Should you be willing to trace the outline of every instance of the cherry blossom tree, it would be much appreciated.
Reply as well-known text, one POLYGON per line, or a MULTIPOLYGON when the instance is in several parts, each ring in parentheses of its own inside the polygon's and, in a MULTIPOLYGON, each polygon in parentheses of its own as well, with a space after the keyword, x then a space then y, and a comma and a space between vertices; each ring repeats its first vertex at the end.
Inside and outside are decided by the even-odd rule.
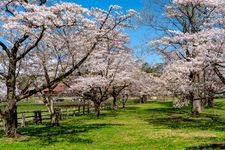
POLYGON ((164 80, 162 80, 158 77, 152 75, 152 74, 144 72, 140 70, 138 73, 137 71, 135 75, 134 75, 132 84, 130 89, 133 96, 139 97, 140 101, 140 103, 144 103, 144 101, 146 101, 148 97, 156 97, 164 95, 168 92, 167 91, 164 87, 165 87, 164 82, 164 80))
POLYGON ((114 102, 114 106, 116 109, 116 103, 119 95, 124 89, 130 85, 132 73, 136 70, 135 66, 135 62, 133 62, 131 55, 131 51, 125 45, 127 42, 127 36, 123 34, 118 33, 115 35, 119 38, 115 41, 107 41, 107 44, 102 46, 99 52, 92 55, 88 61, 83 65, 81 69, 84 73, 83 77, 73 79, 74 84, 71 86, 70 90, 87 100, 91 100, 94 104, 95 109, 97 118, 100 114, 100 107, 102 103, 112 96, 114 102))
POLYGON ((122 108, 125 108, 127 102, 129 97, 131 94, 130 89, 129 91, 129 87, 120 92, 119 96, 119 100, 120 99, 122 104, 122 108))
POLYGON ((170 83, 176 85, 174 89, 170 89, 175 93, 184 96, 185 100, 187 97, 192 103, 192 111, 195 115, 201 112, 201 102, 203 98, 202 94, 203 95, 207 95, 206 87, 205 80, 206 82, 205 74, 213 70, 218 74, 222 75, 220 71, 214 65, 223 63, 224 57, 223 46, 224 36, 224 32, 221 28, 221 18, 224 2, 220 1, 204 1, 186 0, 178 1, 174 0, 171 4, 166 6, 167 11, 166 16, 174 20, 175 30, 166 30, 170 35, 150 43, 157 46, 158 51, 162 53, 165 58, 169 61, 168 64, 167 71, 165 71, 165 76, 170 83), (168 73, 174 74, 168 78, 168 73), (182 94, 186 93, 185 96, 182 94))
POLYGON ((1 112, 4 122, 5 133, 7 137, 16 137, 17 119, 16 104, 23 99, 42 91, 43 89, 50 88, 56 84, 69 76, 81 66, 88 58, 91 54, 98 50, 104 43, 106 39, 117 39, 113 37, 114 33, 120 32, 121 28, 130 26, 126 22, 136 13, 132 10, 128 11, 127 14, 118 13, 114 10, 119 6, 111 6, 108 11, 96 9, 87 10, 78 5, 71 3, 54 4, 49 6, 43 4, 46 2, 42 0, 38 1, 33 0, 29 1, 25 0, 4 0, 0 2, 0 12, 1 30, 0 34, 1 38, 0 43, 1 50, 0 54, 1 60, 1 72, 1 83, 5 85, 6 92, 5 93, 6 104, 4 108, 1 112), (37 86, 30 87, 32 81, 18 88, 21 79, 27 78, 31 79, 33 78, 39 78, 37 86), (47 55, 41 60, 37 58, 37 52, 39 48, 47 55), (52 67, 48 68, 50 66, 54 66, 57 68, 62 61, 64 65, 58 69, 52 71, 52 67), (52 54, 59 57, 47 56, 53 51, 58 54, 52 54))

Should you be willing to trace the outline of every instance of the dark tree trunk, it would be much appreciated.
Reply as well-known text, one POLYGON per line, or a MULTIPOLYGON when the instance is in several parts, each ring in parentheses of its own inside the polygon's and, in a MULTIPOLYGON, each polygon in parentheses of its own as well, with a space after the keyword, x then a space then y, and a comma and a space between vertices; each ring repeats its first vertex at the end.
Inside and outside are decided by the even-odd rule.
POLYGON ((209 88, 206 92, 207 92, 206 96, 207 95, 206 99, 208 108, 209 107, 212 108, 214 107, 214 98, 215 92, 213 88, 209 88))
POLYGON ((147 95, 144 95, 140 97, 140 103, 145 103, 146 100, 147 102, 147 95))
POLYGON ((11 138, 13 138, 17 136, 17 130, 16 132, 18 123, 17 120, 17 111, 16 104, 12 104, 11 106, 6 106, 9 108, 6 108, 3 115, 4 127, 5 136, 11 138))
POLYGON ((115 96, 113 96, 113 109, 116 110, 117 110, 117 97, 115 96))
POLYGON ((142 95, 139 100, 139 103, 142 103, 140 104, 144 103, 144 100, 142 95))
POLYGON ((211 108, 215 107, 214 106, 214 97, 213 96, 209 96, 206 100, 207 100, 207 106, 211 108))
POLYGON ((125 108, 126 104, 126 102, 122 102, 122 108, 125 108))
POLYGON ((128 95, 124 95, 122 98, 122 108, 125 108, 126 103, 128 99, 128 95))
POLYGON ((101 117, 100 116, 100 105, 102 105, 98 102, 94 101, 94 105, 97 118, 101 117))
POLYGON ((98 108, 96 112, 96 115, 98 119, 100 116, 100 108, 98 108))
POLYGON ((6 78, 7 96, 7 102, 3 112, 4 128, 5 136, 8 137, 12 138, 17 136, 17 131, 16 133, 17 127, 17 109, 16 105, 17 101, 16 96, 16 90, 15 86, 16 82, 16 60, 15 62, 16 55, 14 52, 9 62, 9 64, 8 73, 6 78))

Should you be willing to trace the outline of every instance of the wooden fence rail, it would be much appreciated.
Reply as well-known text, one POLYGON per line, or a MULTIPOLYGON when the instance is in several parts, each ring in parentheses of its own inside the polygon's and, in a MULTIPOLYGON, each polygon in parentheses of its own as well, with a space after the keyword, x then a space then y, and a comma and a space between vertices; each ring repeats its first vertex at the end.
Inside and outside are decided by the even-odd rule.
MULTIPOLYGON (((49 111, 41 110, 33 110, 31 111, 25 111, 19 112, 17 113, 18 118, 17 119, 18 125, 22 126, 20 127, 25 127, 27 123, 29 123, 42 124, 43 120, 51 120, 51 113, 50 115, 49 111)), ((54 104, 55 108, 60 110, 59 115, 60 113, 60 120, 67 118, 70 116, 75 116, 89 114, 90 112, 90 108, 89 104, 81 103, 77 103, 79 104, 54 104)), ((4 120, 0 119, 0 126, 3 126, 3 121, 4 120)))

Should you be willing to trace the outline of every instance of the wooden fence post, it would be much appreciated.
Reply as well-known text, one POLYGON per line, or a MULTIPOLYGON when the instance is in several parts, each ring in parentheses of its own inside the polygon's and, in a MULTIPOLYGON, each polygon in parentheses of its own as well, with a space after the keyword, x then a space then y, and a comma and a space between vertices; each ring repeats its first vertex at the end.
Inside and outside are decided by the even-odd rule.
POLYGON ((78 103, 78 115, 80 115, 80 103, 78 103))
POLYGON ((69 116, 68 108, 66 108, 66 118, 70 117, 69 116))
POLYGON ((60 120, 63 120, 64 118, 63 112, 62 108, 57 108, 60 109, 60 120))
POLYGON ((77 107, 73 106, 73 116, 77 115, 76 114, 76 108, 77 107))
POLYGON ((42 120, 41 111, 34 111, 34 123, 39 124, 37 123, 42 123, 42 120))
POLYGON ((90 109, 89 106, 90 108, 89 104, 90 105, 88 101, 87 110, 88 115, 90 113, 90 109))
POLYGON ((85 115, 85 101, 83 104, 83 115, 85 115))
POLYGON ((21 123, 21 127, 25 127, 25 122, 26 116, 25 118, 25 113, 22 113, 21 119, 22 117, 21 123))

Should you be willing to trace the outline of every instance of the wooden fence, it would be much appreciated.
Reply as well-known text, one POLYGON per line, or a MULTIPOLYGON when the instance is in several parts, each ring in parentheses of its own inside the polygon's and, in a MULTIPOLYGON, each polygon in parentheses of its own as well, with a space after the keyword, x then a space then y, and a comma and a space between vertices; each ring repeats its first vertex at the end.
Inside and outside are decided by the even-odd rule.
MULTIPOLYGON (((27 123, 28 124, 42 124, 44 120, 49 120, 50 123, 51 117, 51 113, 50 115, 49 111, 43 110, 33 110, 31 111, 26 111, 18 112, 17 114, 17 118, 18 126, 25 127, 27 123)), ((89 103, 71 103, 65 104, 65 103, 63 104, 54 104, 54 107, 59 110, 60 110, 60 120, 67 118, 70 116, 76 116, 88 114, 90 113, 90 107, 89 103)), ((0 126, 3 126, 3 120, 0 120, 0 126)))
MULTIPOLYGON (((94 108, 90 103, 91 102, 82 103, 84 102, 74 103, 68 103, 62 102, 64 103, 56 103, 55 102, 54 107, 60 110, 60 118, 61 120, 69 117, 70 116, 76 116, 88 114, 95 109, 94 108)), ((21 111, 17 113, 17 118, 18 126, 24 127, 28 124, 41 124, 45 121, 48 120, 49 123, 51 120, 51 114, 46 110, 41 110, 39 109, 35 110, 21 111)), ((112 104, 108 102, 104 102, 103 104, 102 102, 101 108, 106 110, 108 109, 112 109, 112 104)), ((3 121, 0 117, 0 127, 3 127, 3 121)), ((35 104, 30 106, 38 106, 42 105, 43 106, 45 104, 35 104)), ((22 106, 28 106, 26 105, 19 105, 22 106)))

